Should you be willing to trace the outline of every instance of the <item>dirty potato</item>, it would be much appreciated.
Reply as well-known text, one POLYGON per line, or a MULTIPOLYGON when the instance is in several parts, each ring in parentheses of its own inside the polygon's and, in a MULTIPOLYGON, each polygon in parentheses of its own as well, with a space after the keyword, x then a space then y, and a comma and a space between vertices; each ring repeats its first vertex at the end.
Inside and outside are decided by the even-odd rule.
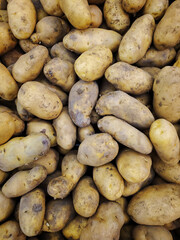
POLYGON ((154 79, 155 79, 157 75, 160 71, 162 69, 155 67, 144 67, 140 68, 142 69, 150 74, 153 78, 154 79))

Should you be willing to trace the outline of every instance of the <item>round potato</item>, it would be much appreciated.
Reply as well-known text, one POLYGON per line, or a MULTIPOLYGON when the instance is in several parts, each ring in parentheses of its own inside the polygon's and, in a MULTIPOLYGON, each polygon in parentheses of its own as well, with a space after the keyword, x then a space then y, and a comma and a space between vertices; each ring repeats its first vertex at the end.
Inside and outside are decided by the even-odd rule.
POLYGON ((49 15, 58 16, 62 16, 63 14, 62 9, 61 11, 59 0, 40 0, 41 4, 42 4, 43 8, 49 15))
POLYGON ((101 9, 96 5, 90 5, 89 8, 90 8, 91 18, 91 22, 90 27, 94 28, 98 28, 102 23, 103 17, 101 9))
POLYGON ((0 213, 0 222, 2 222, 8 218, 12 213, 15 207, 15 200, 11 199, 6 197, 0 189, 0 206, 2 206, 0 213))
POLYGON ((143 9, 143 13, 146 14, 151 14, 153 16, 155 20, 159 20, 164 14, 169 5, 169 0, 146 0, 146 2, 143 9))
POLYGON ((134 1, 128 0, 122 0, 122 5, 125 11, 129 13, 135 13, 137 12, 145 5, 146 1, 147 0, 132 0, 134 1))

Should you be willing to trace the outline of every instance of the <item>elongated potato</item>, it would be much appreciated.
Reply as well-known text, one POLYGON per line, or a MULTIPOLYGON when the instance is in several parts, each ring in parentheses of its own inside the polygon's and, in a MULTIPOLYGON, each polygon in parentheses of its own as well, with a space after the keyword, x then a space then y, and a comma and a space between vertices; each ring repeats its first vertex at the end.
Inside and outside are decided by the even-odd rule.
POLYGON ((155 26, 155 22, 153 17, 150 14, 146 14, 136 19, 127 32, 124 36, 120 44, 118 52, 120 60, 128 63, 131 64, 135 63, 143 57, 150 46, 152 41, 152 38, 155 26))
POLYGON ((98 93, 99 91, 98 86, 96 82, 86 82, 81 80, 79 81, 73 85, 69 94, 69 101, 68 108, 69 114, 72 120, 75 124, 76 126, 81 127, 85 127, 89 125, 90 123, 90 115, 98 97, 98 93))
POLYGON ((81 128, 78 128, 78 136, 77 137, 79 142, 81 142, 87 137, 91 135, 95 134, 95 133, 94 129, 92 125, 89 125, 89 126, 81 128))
POLYGON ((91 22, 90 27, 94 28, 98 28, 102 23, 103 19, 103 15, 101 9, 96 5, 90 5, 89 8, 90 8, 91 18, 91 22))
POLYGON ((145 5, 146 1, 147 0, 132 0, 134 1, 128 0, 122 0, 122 5, 125 11, 129 13, 135 13, 137 12, 145 5))
POLYGON ((153 84, 153 80, 152 76, 143 70, 124 62, 118 62, 108 67, 105 73, 105 77, 109 82, 115 86, 115 88, 131 94, 137 94, 137 95, 145 93, 151 90, 153 84))
POLYGON ((177 219, 180 215, 180 203, 179 199, 180 195, 180 186, 177 184, 161 184, 159 185, 155 185, 149 186, 145 188, 135 195, 131 200, 128 206, 128 213, 133 220, 134 221, 139 224, 152 225, 159 225, 161 226, 177 219))
POLYGON ((49 15, 58 16, 62 16, 63 14, 63 13, 60 7, 60 4, 58 0, 40 0, 41 3, 44 9, 49 15))
POLYGON ((60 113, 62 109, 62 103, 61 101, 56 94, 51 91, 44 85, 43 84, 36 81, 30 81, 25 83, 24 83, 21 87, 18 93, 18 102, 28 111, 34 115, 45 120, 49 120, 57 118, 60 113))
POLYGON ((88 50, 80 55, 76 60, 74 66, 75 71, 79 78, 85 81, 93 81, 98 79, 102 77, 103 76, 105 71, 113 61, 113 57, 112 53, 109 48, 108 48, 104 46, 96 46, 88 50))
POLYGON ((0 189, 0 206, 3 206, 1 207, 0 216, 0 222, 4 221, 5 220, 10 216, 13 211, 15 207, 15 200, 7 198, 0 189))
POLYGON ((113 115, 125 121, 134 126, 140 128, 149 128, 152 123, 154 120, 154 118, 152 114, 148 108, 137 100, 129 95, 122 91, 118 90, 118 91, 111 92, 101 96, 97 102, 96 107, 95 107, 98 114, 102 116, 107 115, 113 115))
POLYGON ((25 137, 17 137, 12 139, 5 144, 1 145, 0 148, 0 169, 3 171, 7 172, 12 170, 23 165, 36 160, 47 153, 50 147, 50 142, 47 136, 41 133, 37 134, 33 134, 25 137))
POLYGON ((34 6, 31 0, 11 0, 10 2, 9 0, 7 7, 9 24, 14 36, 18 39, 26 39, 30 37, 34 30, 36 22, 36 11, 34 6))
POLYGON ((169 1, 167 0, 146 0, 146 2, 143 9, 143 14, 151 14, 154 18, 155 20, 159 20, 164 14, 169 5, 169 1))
POLYGON ((90 166, 100 166, 105 164, 111 161, 116 157, 118 153, 119 147, 117 143, 109 134, 105 133, 98 133, 85 138, 84 140, 80 145, 78 149, 78 153, 77 158, 80 163, 90 166))
POLYGON ((110 49, 113 52, 117 50, 119 46, 121 39, 121 35, 114 31, 105 29, 97 28, 89 28, 85 30, 80 30, 74 29, 76 30, 71 30, 63 39, 63 43, 66 48, 74 52, 78 53, 82 53, 90 49, 95 46, 103 45, 110 49))
POLYGON ((0 112, 0 145, 3 144, 9 140, 13 135, 15 131, 15 123, 13 118, 10 113, 6 112, 2 112, 1 114, 0 112))
POLYGON ((21 233, 21 232, 18 222, 17 222, 13 220, 8 220, 10 221, 7 221, 0 225, 0 232, 1 240, 12 240, 19 239, 17 240, 21 239, 19 237, 21 233))

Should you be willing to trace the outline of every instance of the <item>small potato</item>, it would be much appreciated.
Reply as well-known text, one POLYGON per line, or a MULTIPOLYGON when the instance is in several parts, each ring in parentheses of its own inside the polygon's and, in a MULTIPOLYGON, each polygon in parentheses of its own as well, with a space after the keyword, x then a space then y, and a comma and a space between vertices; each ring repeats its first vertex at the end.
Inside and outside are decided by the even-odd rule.
POLYGON ((84 140, 80 145, 78 149, 78 153, 77 158, 80 163, 90 166, 101 166, 112 161, 117 155, 118 153, 119 147, 117 143, 109 134, 105 133, 99 133, 86 137, 84 140))
POLYGON ((164 14, 169 5, 169 1, 167 0, 146 0, 146 2, 143 9, 143 14, 151 14, 154 18, 155 20, 159 20, 164 14))
POLYGON ((23 121, 28 121, 32 120, 34 116, 32 115, 34 114, 32 114, 25 109, 24 108, 19 102, 17 98, 16 98, 15 102, 17 111, 18 114, 23 121))
POLYGON ((56 134, 55 130, 50 122, 35 118, 34 119, 27 123, 26 134, 28 135, 34 133, 44 133, 48 137, 50 141, 51 147, 56 146, 56 134))
POLYGON ((89 125, 90 123, 90 117, 92 110, 95 105, 96 101, 98 97, 99 90, 98 86, 96 82, 87 82, 80 80, 73 85, 69 94, 69 99, 68 108, 69 114, 72 120, 75 124, 76 126, 81 127, 85 127, 89 125))
POLYGON ((36 11, 34 6, 31 0, 11 0, 10 2, 9 0, 7 7, 9 24, 12 32, 14 36, 18 39, 26 39, 30 37, 34 30, 36 23, 36 11))
POLYGON ((132 0, 134 1, 128 0, 122 0, 122 5, 125 11, 129 13, 135 13, 139 11, 144 6, 146 2, 146 0, 132 0))
POLYGON ((50 147, 50 142, 47 136, 41 133, 37 134, 33 134, 25 137, 17 137, 12 139, 5 144, 1 145, 0 148, 0 168, 1 170, 6 172, 11 171, 16 168, 25 165, 23 164, 27 164, 36 160, 47 153, 50 147))
POLYGON ((67 199, 59 200, 51 200, 47 203, 46 207, 46 211, 44 221, 42 230, 46 232, 55 232, 59 231, 64 228, 66 224, 74 218, 74 210, 72 202, 73 201, 69 198, 65 198, 67 199))
POLYGON ((14 135, 15 129, 15 123, 13 118, 10 113, 6 112, 2 112, 1 114, 0 112, 0 145, 5 143, 6 142, 14 135))
POLYGON ((178 17, 180 13, 180 0, 176 0, 178 1, 174 1, 168 8, 163 17, 157 25, 155 30, 154 35, 153 42, 154 40, 154 45, 158 50, 162 50, 176 46, 180 41, 180 33, 179 29, 180 21, 179 17, 178 17))
POLYGON ((18 90, 18 86, 16 82, 11 75, 6 67, 1 63, 0 64, 0 97, 8 101, 14 100, 17 95, 18 90))
POLYGON ((150 173, 152 162, 151 157, 147 155, 142 154, 129 149, 125 149, 119 154, 116 160, 116 162, 118 170, 123 178, 128 182, 131 183, 138 183, 142 182, 147 179, 150 173))
POLYGON ((12 74, 14 78, 17 82, 24 83, 28 81, 35 80, 40 73, 48 57, 48 50, 46 47, 42 46, 39 46, 35 47, 27 53, 23 55, 18 59, 14 65, 12 70, 12 74))
POLYGON ((19 223, 22 231, 26 236, 30 237, 35 236, 39 234, 41 230, 44 218, 45 212, 45 196, 44 192, 40 189, 36 189, 28 193, 22 197, 21 197, 20 201, 19 212, 19 223))
POLYGON ((160 71, 162 69, 155 67, 144 67, 140 68, 142 69, 150 74, 153 78, 154 79, 155 79, 157 75, 160 71))
POLYGON ((4 54, 1 58, 2 61, 5 66, 8 67, 13 64, 15 64, 15 63, 23 54, 23 53, 20 48, 17 47, 13 49, 4 54))
POLYGON ((108 67, 105 73, 105 77, 109 82, 115 86, 115 88, 124 91, 124 92, 137 95, 145 93, 151 90, 153 84, 153 80, 152 76, 145 71, 137 67, 136 67, 124 62, 118 62, 108 67))
POLYGON ((8 176, 8 173, 4 172, 5 171, 0 170, 0 185, 5 181, 8 176))
POLYGON ((101 9, 96 5, 91 5, 89 6, 90 10, 89 8, 91 15, 91 22, 90 27, 94 28, 98 28, 102 23, 103 17, 101 9))
POLYGON ((128 197, 133 195, 138 192, 141 188, 141 183, 130 183, 124 180, 124 186, 123 197, 128 197))
POLYGON ((121 197, 124 190, 124 183, 123 179, 119 173, 114 165, 110 163, 104 165, 99 167, 95 167, 93 170, 93 179, 100 193, 107 199, 111 201, 114 201, 121 197))
POLYGON ((149 14, 145 14, 134 21, 130 28, 124 36, 120 44, 118 52, 120 60, 128 63, 131 64, 135 63, 143 57, 150 46, 152 41, 152 38, 155 27, 155 22, 153 17, 149 14))
POLYGON ((57 118, 60 113, 62 109, 62 103, 61 101, 56 94, 51 91, 44 85, 43 84, 36 81, 30 81, 25 83, 24 83, 19 90, 18 95, 18 101, 27 111, 40 118, 46 120, 51 120, 57 118))
POLYGON ((1 208, 0 215, 0 222, 2 222, 8 218, 12 213, 15 207, 15 201, 12 199, 7 198, 0 189, 0 204, 1 208))
POLYGON ((17 240, 21 239, 19 237, 21 233, 21 232, 18 222, 17 222, 13 220, 8 220, 10 221, 7 221, 0 225, 0 232, 1 240, 12 240, 19 239, 17 240))
POLYGON ((115 85, 113 85, 108 81, 107 81, 105 77, 103 78, 102 78, 100 86, 100 87, 99 91, 100 89, 99 96, 105 95, 107 93, 115 91, 117 89, 113 86, 115 85))
POLYGON ((95 134, 95 131, 92 125, 89 125, 89 126, 81 128, 78 128, 78 136, 77 137, 79 142, 82 142, 85 138, 94 134, 95 134))
POLYGON ((88 221, 87 225, 83 230, 80 237, 80 240, 101 240, 99 239, 108 240, 119 240, 120 236, 120 230, 124 223, 124 216, 123 211, 121 207, 118 203, 112 202, 105 202, 107 203, 102 203, 99 207, 95 215, 88 219, 88 221))
POLYGON ((152 225, 159 225, 161 226, 177 219, 180 215, 180 203, 179 199, 180 191, 180 186, 177 184, 162 184, 158 185, 155 185, 149 186, 145 188, 138 193, 131 199, 129 204, 128 207, 128 213, 132 219, 134 221, 139 224, 152 225))
POLYGON ((69 150, 71 150, 74 146, 76 142, 76 127, 69 116, 67 107, 64 107, 60 115, 54 120, 53 121, 53 125, 55 129, 57 137, 57 144, 64 149, 69 150))
POLYGON ((79 78, 85 81, 92 81, 96 80, 100 78, 104 75, 105 71, 113 61, 113 57, 112 53, 109 48, 108 48, 104 46, 96 46, 88 50, 80 55, 76 60, 74 66, 75 71, 79 78))
POLYGON ((114 52, 118 49, 121 39, 122 38, 120 34, 114 31, 105 29, 97 28, 89 28, 85 30, 80 30, 74 29, 76 30, 71 30, 63 39, 63 43, 65 47, 71 51, 75 52, 79 54, 84 52, 90 49, 95 46, 103 45, 110 49, 110 50, 114 52))
POLYGON ((63 13, 60 7, 60 4, 58 0, 40 0, 41 3, 44 9, 49 15, 58 16, 62 16, 63 14, 63 13))
POLYGON ((69 92, 71 88, 74 84, 76 79, 76 77, 73 64, 70 62, 65 60, 61 60, 61 59, 57 57, 58 58, 54 58, 47 63, 44 68, 44 74, 49 81, 56 85, 60 87, 65 91, 69 92))
POLYGON ((125 12, 122 6, 122 0, 106 0, 104 6, 103 10, 104 12, 104 16, 106 23, 109 28, 118 32, 122 34, 123 33, 126 31, 130 24, 130 19, 129 15, 125 12))
POLYGON ((99 194, 95 186, 92 178, 90 177, 86 177, 82 179, 81 179, 77 185, 73 192, 73 203, 75 211, 81 216, 86 217, 91 217, 96 211, 98 207, 99 203, 99 194))
POLYGON ((102 116, 107 115, 113 115, 127 122, 135 127, 140 128, 145 128, 143 129, 149 128, 152 123, 154 120, 154 118, 152 114, 148 108, 137 100, 129 95, 122 91, 118 90, 118 91, 111 92, 101 96, 97 102, 96 107, 95 107, 98 114, 102 116))
POLYGON ((172 165, 176 165, 179 161, 180 145, 179 138, 177 134, 177 132, 174 126, 168 121, 164 119, 159 119, 155 121, 154 121, 150 128, 150 130, 149 135, 152 143, 157 153, 161 159, 163 161, 168 164, 172 165))
POLYGON ((33 49, 34 48, 40 45, 33 43, 32 42, 30 39, 25 39, 23 40, 19 40, 19 44, 22 50, 26 53, 33 49))

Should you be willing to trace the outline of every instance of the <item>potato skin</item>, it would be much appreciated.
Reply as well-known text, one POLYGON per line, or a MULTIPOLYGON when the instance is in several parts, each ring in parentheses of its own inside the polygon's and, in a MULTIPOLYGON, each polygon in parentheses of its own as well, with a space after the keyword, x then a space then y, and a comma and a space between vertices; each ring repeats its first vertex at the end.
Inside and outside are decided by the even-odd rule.
POLYGON ((32 43, 33 42, 29 39, 21 39, 23 40, 19 40, 19 44, 22 50, 26 53, 28 52, 37 46, 40 46, 38 44, 32 43))
POLYGON ((136 19, 127 32, 124 36, 120 44, 118 52, 120 60, 128 63, 131 64, 135 63, 143 57, 150 46, 152 41, 152 38, 155 26, 155 22, 153 17, 150 14, 146 14, 136 19))
POLYGON ((78 153, 77 158, 80 163, 90 166, 100 166, 105 164, 111 161, 116 157, 118 153, 119 147, 117 143, 109 134, 105 133, 98 133, 85 138, 84 140, 80 145, 78 149, 78 153))
POLYGON ((30 37, 34 30, 36 22, 36 11, 32 1, 28 0, 12 0, 11 2, 10 0, 7 6, 8 16, 9 24, 14 36, 18 39, 26 39, 30 37))
POLYGON ((101 9, 96 5, 90 5, 89 8, 90 8, 91 18, 91 22, 90 27, 97 28, 102 24, 103 16, 101 9))
POLYGON ((164 14, 169 5, 169 1, 167 0, 146 0, 146 2, 143 9, 143 14, 151 14, 154 18, 155 20, 159 20, 164 14))
POLYGON ((3 193, 1 189, 0 191, 0 206, 2 206, 0 213, 0 222, 2 222, 8 218, 11 214, 13 211, 15 207, 15 200, 7 198, 3 193))
POLYGON ((50 15, 58 16, 62 16, 63 14, 62 9, 60 7, 59 1, 57 0, 40 0, 41 4, 42 4, 43 8, 45 11, 46 12, 50 15))
POLYGON ((144 5, 146 2, 146 0, 132 0, 134 1, 128 0, 122 0, 122 5, 125 11, 129 13, 135 13, 139 11, 144 5))
POLYGON ((4 172, 5 171, 0 170, 0 185, 5 181, 8 176, 8 173, 4 172))
POLYGON ((155 79, 157 75, 160 71, 162 69, 155 67, 144 67, 140 68, 142 69, 150 74, 153 78, 154 79, 155 79))
POLYGON ((0 112, 0 145, 5 143, 6 142, 12 137, 15 132, 15 123, 13 117, 9 114, 11 113, 6 112, 2 112, 1 114, 0 112))
POLYGON ((81 128, 78 128, 78 136, 77 137, 79 142, 81 142, 88 136, 95 134, 95 132, 93 126, 90 124, 89 126, 81 128))
POLYGON ((158 50, 162 50, 168 48, 176 46, 180 41, 180 33, 179 29, 180 21, 179 17, 178 17, 180 13, 180 0, 176 0, 178 1, 174 1, 168 8, 165 14, 158 24, 157 25, 157 26, 154 33, 154 45, 158 50))
POLYGON ((10 221, 7 221, 0 225, 0 232, 1 240, 12 240, 19 239, 20 231, 21 233, 20 228, 18 222, 17 222, 13 220, 8 220, 10 221))
POLYGON ((179 218, 180 212, 180 200, 179 202, 180 194, 180 186, 177 184, 161 184, 159 185, 155 185, 149 186, 145 188, 138 193, 131 199, 129 204, 128 207, 128 213, 133 220, 134 221, 139 224, 152 225, 159 225, 161 226, 175 220, 179 218))

